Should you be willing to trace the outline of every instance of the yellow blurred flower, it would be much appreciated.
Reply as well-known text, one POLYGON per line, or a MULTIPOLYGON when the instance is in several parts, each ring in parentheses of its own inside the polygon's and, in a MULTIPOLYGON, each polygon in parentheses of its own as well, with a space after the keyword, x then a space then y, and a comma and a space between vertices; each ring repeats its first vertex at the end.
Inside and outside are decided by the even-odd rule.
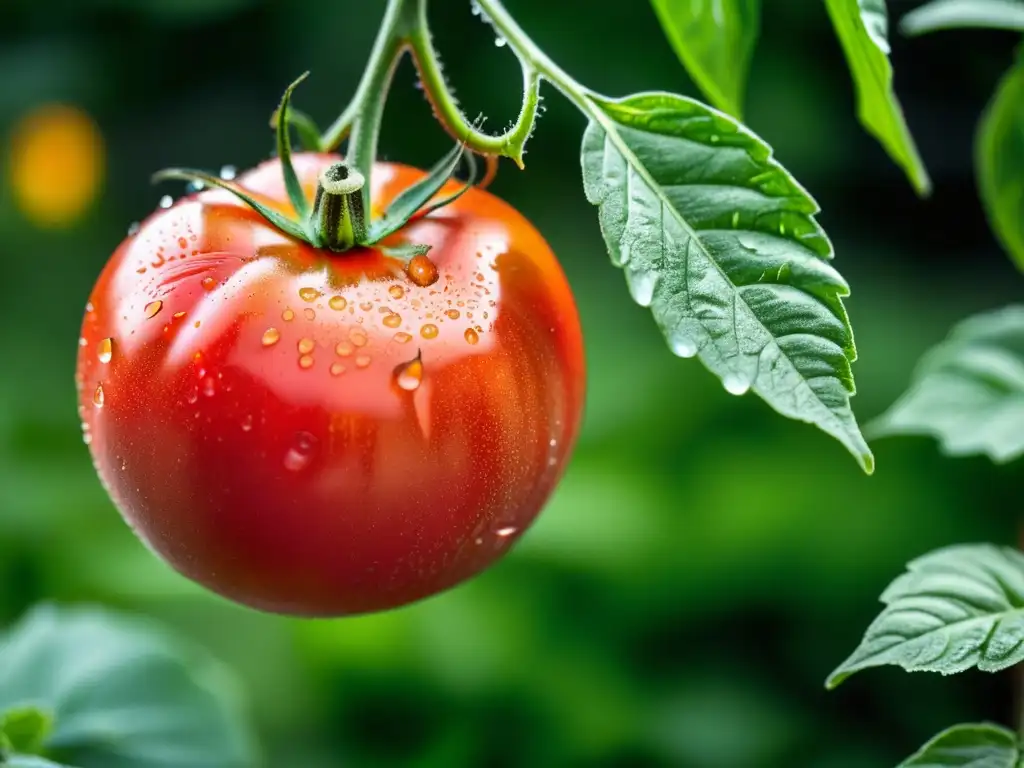
POLYGON ((98 128, 89 115, 76 107, 60 104, 45 104, 24 115, 15 126, 10 140, 9 175, 16 205, 28 220, 42 228, 59 228, 72 224, 86 211, 98 194, 104 173, 104 143, 98 128))

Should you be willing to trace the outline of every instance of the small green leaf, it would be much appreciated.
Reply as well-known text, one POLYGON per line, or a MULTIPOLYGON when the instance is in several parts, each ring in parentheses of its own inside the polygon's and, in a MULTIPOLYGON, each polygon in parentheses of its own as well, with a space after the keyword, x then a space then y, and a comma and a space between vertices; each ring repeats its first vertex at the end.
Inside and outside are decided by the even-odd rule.
POLYGON ((255 210, 271 224, 290 236, 301 241, 309 242, 309 236, 299 224, 280 213, 262 204, 245 191, 240 185, 199 170, 173 168, 160 171, 153 175, 152 179, 154 183, 167 180, 199 181, 208 186, 218 187, 227 190, 255 210))
POLYGON ((866 129, 878 139, 890 156, 906 173, 920 196, 930 195, 931 183, 908 128, 900 105, 893 90, 893 72, 889 59, 888 24, 885 0, 825 0, 833 25, 841 43, 854 79, 857 92, 859 117, 866 129))
POLYGON ((760 21, 760 0, 652 0, 652 4, 664 31, 678 56, 696 83, 715 106, 739 119, 742 117, 742 104, 751 59, 758 38, 760 21))
POLYGON ((849 402, 855 390, 851 364, 856 357, 853 336, 841 298, 849 294, 846 283, 830 264, 832 245, 815 220, 818 205, 772 157, 770 147, 736 121, 694 100, 666 93, 645 93, 614 101, 598 101, 582 145, 583 179, 588 200, 599 207, 600 224, 614 265, 624 268, 633 300, 650 309, 673 351, 681 357, 699 357, 733 395, 752 389, 782 415, 817 425, 845 445, 868 473, 873 470, 873 457, 860 432, 849 402))
POLYGON ((953 456, 984 454, 997 462, 1006 462, 1024 454, 1024 306, 1011 306, 977 315, 957 325, 946 339, 926 354, 918 364, 911 387, 887 412, 865 428, 871 438, 899 435, 929 435, 937 438, 946 454, 953 456))
POLYGON ((404 226, 450 179, 461 161, 466 145, 460 142, 451 149, 429 172, 425 177, 403 190, 392 202, 381 218, 371 222, 368 235, 368 244, 376 243, 404 226))
POLYGON ((1024 4, 1018 0, 935 0, 904 15, 900 22, 900 30, 904 35, 915 36, 937 31, 959 28, 989 28, 1019 31, 1024 31, 1024 4))
POLYGON ((867 630, 860 645, 828 678, 826 685, 831 690, 852 674, 869 667, 896 665, 908 671, 923 671, 953 674, 975 667, 986 672, 1000 671, 1024 660, 1024 554, 1013 549, 988 545, 958 545, 935 551, 908 564, 907 571, 890 584, 880 599, 886 606, 867 630))
POLYGON ((1020 107, 1024 102, 1024 54, 1023 52, 1001 81, 980 120, 975 143, 975 160, 978 188, 991 227, 1020 270, 1024 270, 1024 155, 1024 113, 1020 107))
POLYGON ((53 720, 50 715, 34 707, 16 707, 0 714, 0 731, 3 735, 6 748, 12 751, 31 754, 39 753, 46 738, 52 730, 53 720))
MULTIPOLYGON (((319 152, 328 151, 323 145, 321 131, 312 118, 307 114, 289 106, 286 118, 287 124, 296 130, 302 148, 308 151, 319 152)), ((271 127, 277 130, 278 123, 280 116, 280 110, 276 109, 271 115, 271 127)))
MULTIPOLYGON (((33 707, 54 714, 53 727, 42 746, 80 768, 253 768, 258 762, 253 737, 243 720, 237 689, 227 670, 204 653, 147 622, 87 608, 65 609, 45 605, 35 608, 10 631, 0 636, 0 712, 33 707)), ((14 764, 34 767, 30 761, 14 764)))
POLYGON ((987 723, 956 725, 940 733, 909 758, 901 763, 897 768, 1024 768, 1024 762, 1016 735, 1008 729, 987 723))
POLYGON ((416 256, 425 255, 431 250, 432 246, 424 244, 410 244, 412 243, 389 246, 384 246, 380 248, 383 254, 388 257, 404 261, 410 260, 416 256))
POLYGON ((278 118, 277 131, 277 149, 287 193, 292 204, 300 220, 307 220, 309 213, 309 203, 306 198, 291 159, 291 145, 289 127, 289 114, 291 95, 295 88, 308 77, 310 72, 306 72, 289 85, 284 92, 280 105, 277 111, 278 118))

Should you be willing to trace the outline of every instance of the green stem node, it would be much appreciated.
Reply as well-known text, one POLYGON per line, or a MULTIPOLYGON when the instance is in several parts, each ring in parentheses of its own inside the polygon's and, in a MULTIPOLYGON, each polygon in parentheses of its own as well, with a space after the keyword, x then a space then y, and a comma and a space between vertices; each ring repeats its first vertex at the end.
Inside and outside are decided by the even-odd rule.
POLYGON ((321 172, 310 220, 310 227, 319 246, 337 252, 343 252, 366 242, 367 230, 363 197, 365 178, 360 172, 342 163, 335 163, 321 172))

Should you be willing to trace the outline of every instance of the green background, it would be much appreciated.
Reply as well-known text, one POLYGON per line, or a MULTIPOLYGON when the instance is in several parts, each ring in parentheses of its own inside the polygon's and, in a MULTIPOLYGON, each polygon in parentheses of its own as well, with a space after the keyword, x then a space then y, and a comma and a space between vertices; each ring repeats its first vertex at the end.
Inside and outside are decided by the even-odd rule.
MULTIPOLYGON (((672 357, 646 311, 631 304, 621 274, 610 266, 593 210, 583 198, 577 154, 585 121, 551 89, 522 173, 506 160, 492 189, 526 213, 552 243, 574 285, 586 335, 590 382, 585 428, 565 481, 539 521, 508 559, 464 586, 409 608, 371 617, 329 622, 297 622, 240 609, 199 591, 152 557, 121 522, 95 477, 76 417, 73 372, 80 317, 92 282, 131 222, 147 216, 163 192, 148 185, 150 172, 169 165, 246 167, 266 157, 273 146, 267 119, 287 82, 310 68, 295 104, 326 124, 339 112, 357 82, 384 3, 376 0, 0 0, 0 623, 10 623, 36 600, 91 601, 158 618, 198 640, 240 673, 270 766, 636 766, 865 768, 895 764, 939 729, 962 720, 1010 720, 1009 676, 974 672, 948 679, 885 669, 863 673, 828 695, 822 681, 853 648, 878 607, 877 596, 908 560, 940 545, 987 540, 1014 544, 1017 466, 994 467, 982 459, 948 460, 925 439, 878 441, 876 475, 866 478, 841 446, 807 425, 784 421, 754 397, 733 398, 696 362, 672 357), (84 219, 64 230, 35 229, 15 207, 7 173, 10 129, 25 112, 52 100, 77 105, 97 120, 107 146, 104 188, 84 219)), ((748 88, 747 120, 816 199, 853 293, 848 304, 859 348, 855 408, 863 422, 880 413, 905 387, 917 357, 966 314, 1016 300, 1023 284, 988 232, 974 189, 970 146, 976 118, 1013 54, 1014 35, 973 31, 894 41, 896 87, 937 188, 931 201, 918 200, 899 171, 855 122, 852 86, 822 3, 773 0, 768 6, 748 88)), ((697 95, 644 2, 508 0, 508 8, 541 46, 584 83, 611 96, 655 88, 697 95)), ((435 39, 465 108, 499 129, 518 109, 519 77, 514 59, 460 1, 434 1, 435 39)), ((405 64, 389 106, 380 149, 385 157, 426 165, 449 146, 405 64)), ((896 16, 912 4, 893 2, 896 16)))

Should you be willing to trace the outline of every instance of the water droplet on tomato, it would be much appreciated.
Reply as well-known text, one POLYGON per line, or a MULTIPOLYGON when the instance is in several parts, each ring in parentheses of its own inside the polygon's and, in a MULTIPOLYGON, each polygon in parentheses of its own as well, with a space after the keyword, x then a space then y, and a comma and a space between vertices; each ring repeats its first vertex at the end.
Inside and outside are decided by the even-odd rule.
POLYGON ((496 47, 503 47, 508 43, 504 38, 499 36, 495 39, 494 43, 496 47))
POLYGON ((354 350, 353 345, 345 340, 337 344, 335 348, 336 355, 344 357, 351 355, 354 350))
POLYGON ((437 337, 439 330, 435 324, 427 323, 422 326, 420 330, 421 336, 426 339, 432 339, 437 337))
POLYGON ((305 369, 311 368, 314 364, 314 360, 313 356, 308 354, 303 354, 299 359, 298 363, 300 368, 305 369))
POLYGON ((459 318, 460 314, 459 310, 455 309, 449 309, 445 313, 449 319, 455 320, 459 318))
POLYGON ((163 195, 160 199, 158 204, 160 209, 166 209, 170 208, 173 204, 173 198, 169 195, 163 195))
POLYGON ((160 312, 163 306, 163 302, 160 300, 155 300, 145 305, 144 310, 145 316, 148 318, 153 318, 160 312))
POLYGON ((345 309, 347 305, 347 302, 345 298, 341 296, 334 296, 329 299, 328 305, 332 310, 341 311, 345 309))
POLYGON ((279 330, 273 327, 269 327, 264 333, 262 337, 261 342, 264 347, 270 347, 277 343, 280 339, 280 334, 279 330))
POLYGON ((104 364, 111 362, 112 356, 113 340, 110 338, 105 338, 99 342, 97 349, 97 355, 100 362, 104 364))
POLYGON ((79 340, 79 346, 84 347, 88 345, 88 341, 84 337, 80 337, 79 340))
POLYGON ((368 342, 368 337, 366 333, 360 329, 354 328, 349 332, 349 337, 351 341, 355 346, 360 347, 365 346, 368 342))
POLYGON ((297 348, 299 353, 304 355, 312 352, 315 347, 315 343, 313 339, 307 338, 303 338, 298 341, 297 348))
POLYGON ((242 418, 241 427, 242 431, 247 432, 251 431, 253 424, 253 418, 251 414, 249 414, 242 418))
POLYGON ((202 279, 201 284, 202 288, 207 291, 212 291, 216 287, 217 281, 212 277, 208 276, 202 279))
POLYGON ((739 396, 745 394, 750 388, 751 382, 744 377, 734 373, 729 373, 722 379, 723 386, 728 393, 734 395, 739 396))
POLYGON ((411 335, 405 332, 397 332, 393 338, 395 342, 402 344, 408 343, 412 339, 411 335))
POLYGON ((212 376, 206 376, 203 380, 203 394, 207 397, 213 397, 216 393, 216 379, 212 376))
POLYGON ((479 342, 479 336, 476 330, 472 328, 465 330, 464 337, 467 343, 474 345, 479 342))
POLYGON ((392 328, 396 328, 400 326, 402 321, 400 315, 394 313, 390 313, 383 318, 382 323, 387 327, 392 328))
POLYGON ((299 289, 298 293, 301 299, 306 302, 313 302, 322 295, 319 291, 311 287, 304 287, 299 289))
POLYGON ((365 312, 369 312, 373 307, 372 302, 368 301, 364 301, 359 304, 360 309, 365 312))
POLYGON ((438 280, 438 271, 436 266, 429 258, 424 255, 416 255, 408 263, 406 269, 407 274, 412 282, 417 286, 424 287, 431 285, 438 280))
POLYGON ((389 294, 392 298, 396 299, 400 299, 404 296, 405 292, 404 288, 401 286, 396 284, 389 287, 389 294))
POLYGON ((286 308, 282 314, 282 319, 287 322, 293 321, 295 315, 292 309, 286 308))
POLYGON ((140 222, 132 222, 128 228, 127 232, 128 236, 132 236, 136 235, 139 231, 141 227, 140 222))
POLYGON ((395 381, 400 388, 407 391, 414 391, 419 388, 423 377, 423 366, 420 354, 414 359, 395 368, 395 381))
POLYGON ((225 165, 221 167, 219 174, 220 178, 224 180, 234 180, 237 175, 237 168, 232 165, 225 165))
POLYGON ((180 248, 185 249, 188 247, 188 240, 184 237, 178 237, 178 244, 180 248))
POLYGON ((510 526, 500 528, 495 531, 496 535, 500 537, 505 538, 514 534, 518 531, 518 527, 510 526))
POLYGON ((316 316, 315 310, 311 308, 305 308, 303 311, 304 317, 309 321, 315 320, 316 316))
POLYGON ((332 376, 338 376, 342 375, 346 371, 345 367, 342 363, 338 362, 334 362, 330 367, 329 371, 332 376))
POLYGON ((371 358, 367 355, 360 355, 355 358, 355 363, 358 368, 365 368, 369 366, 371 362, 371 358))
POLYGON ((316 455, 318 448, 318 440, 308 432, 300 431, 295 436, 294 442, 285 456, 284 465, 287 470, 295 472, 300 471, 308 466, 316 455))
POLYGON ((105 393, 102 384, 98 384, 93 395, 93 403, 98 408, 102 408, 105 403, 105 393))

